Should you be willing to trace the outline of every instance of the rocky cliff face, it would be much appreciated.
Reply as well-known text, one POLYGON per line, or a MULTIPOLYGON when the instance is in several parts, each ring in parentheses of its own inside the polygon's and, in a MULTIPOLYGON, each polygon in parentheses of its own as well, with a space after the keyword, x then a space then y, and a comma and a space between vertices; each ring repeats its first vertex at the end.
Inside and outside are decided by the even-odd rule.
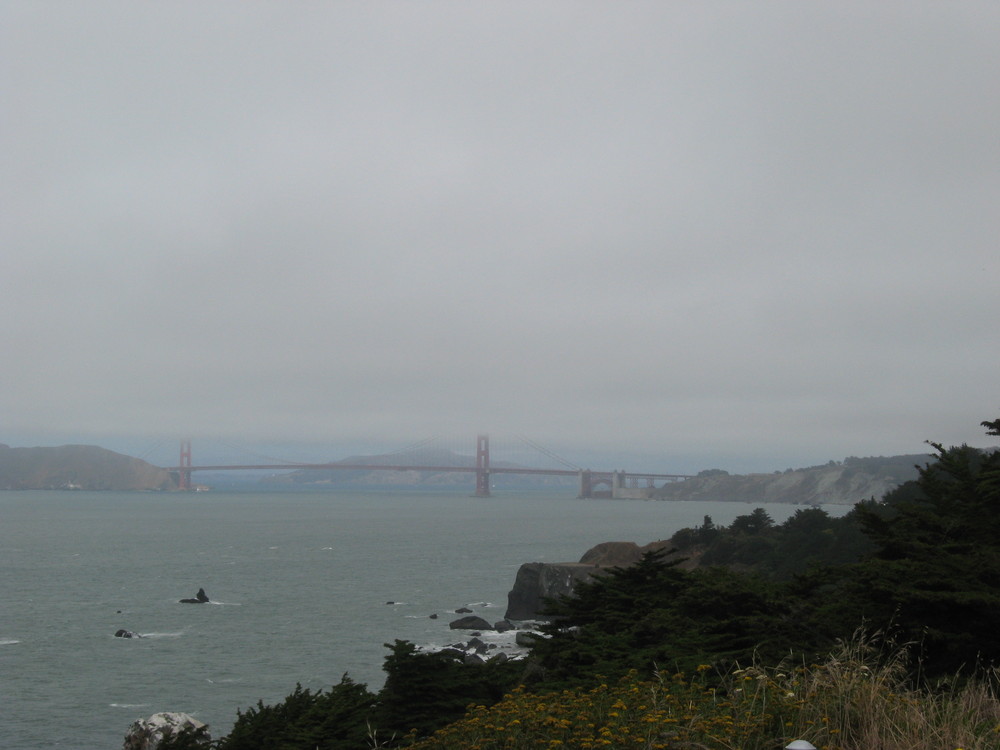
POLYGON ((176 487, 168 471, 144 461, 100 448, 96 446, 76 445, 54 447, 12 448, 0 444, 0 489, 13 490, 41 489, 52 490, 65 489, 115 491, 166 490, 176 487))
POLYGON ((600 568, 594 565, 579 563, 550 563, 532 562, 521 565, 517 573, 513 588, 508 595, 508 607, 504 618, 510 620, 538 620, 546 598, 554 598, 571 593, 577 583, 599 573, 600 568))
POLYGON ((656 492, 655 499, 674 500, 702 500, 759 503, 792 503, 812 505, 835 504, 852 504, 873 498, 878 499, 905 482, 917 478, 917 465, 924 465, 933 458, 928 455, 915 454, 899 456, 868 458, 848 458, 841 462, 831 462, 825 465, 768 474, 731 475, 721 471, 702 472, 699 476, 680 482, 665 485, 656 492))
POLYGON ((590 549, 581 558, 579 562, 553 563, 532 562, 521 565, 516 576, 513 588, 508 595, 508 606, 505 617, 509 620, 540 620, 546 599, 570 594, 578 582, 586 580, 612 567, 625 567, 638 561, 646 551, 670 545, 668 541, 658 541, 641 547, 633 542, 605 542, 590 549))

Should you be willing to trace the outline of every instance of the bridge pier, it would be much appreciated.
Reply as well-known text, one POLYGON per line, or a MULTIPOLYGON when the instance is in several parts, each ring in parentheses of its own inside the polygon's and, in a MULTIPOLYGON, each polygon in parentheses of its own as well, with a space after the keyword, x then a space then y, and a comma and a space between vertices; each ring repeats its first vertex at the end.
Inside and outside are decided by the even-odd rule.
POLYGON ((619 497, 624 484, 625 472, 615 470, 612 475, 612 485, 611 489, 612 497, 615 498, 619 497))
POLYGON ((489 435, 477 435, 476 462, 476 487, 475 496, 487 498, 491 497, 490 484, 489 435))
POLYGON ((646 487, 640 487, 640 477, 631 475, 624 471, 614 471, 612 478, 612 489, 611 496, 615 499, 649 499, 655 496, 655 485, 652 477, 646 477, 646 487))
POLYGON ((177 475, 177 484, 179 490, 188 491, 192 490, 191 475, 192 457, 191 444, 191 440, 182 440, 180 444, 180 452, 179 469, 177 475))

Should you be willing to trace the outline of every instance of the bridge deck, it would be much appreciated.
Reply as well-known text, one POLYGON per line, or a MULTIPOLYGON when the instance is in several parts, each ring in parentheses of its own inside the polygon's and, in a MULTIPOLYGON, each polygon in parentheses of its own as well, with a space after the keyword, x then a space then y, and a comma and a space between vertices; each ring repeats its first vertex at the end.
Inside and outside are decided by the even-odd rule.
MULTIPOLYGON (((419 471, 437 473, 456 472, 474 473, 480 470, 473 466, 464 467, 450 466, 394 465, 331 463, 306 463, 302 464, 210 465, 166 467, 168 471, 214 471, 247 470, 291 471, 306 470, 353 470, 374 471, 379 470, 402 471, 419 471)), ((507 467, 491 467, 487 469, 490 474, 516 474, 576 477, 584 470, 507 467)), ((692 475, 635 472, 620 472, 629 478, 650 479, 687 479, 692 475)), ((594 477, 611 477, 616 471, 587 470, 594 477)))

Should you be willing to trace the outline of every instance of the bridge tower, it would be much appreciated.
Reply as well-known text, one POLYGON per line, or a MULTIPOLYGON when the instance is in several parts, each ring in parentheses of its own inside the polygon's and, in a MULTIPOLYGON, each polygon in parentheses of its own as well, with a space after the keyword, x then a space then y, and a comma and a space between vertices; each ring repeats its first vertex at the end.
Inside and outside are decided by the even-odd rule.
POLYGON ((488 435, 477 435, 476 460, 476 497, 491 497, 490 488, 490 471, 489 448, 489 439, 488 435))
POLYGON ((192 489, 191 480, 192 452, 191 452, 191 440, 182 440, 180 444, 180 456, 178 478, 178 489, 188 491, 192 489))

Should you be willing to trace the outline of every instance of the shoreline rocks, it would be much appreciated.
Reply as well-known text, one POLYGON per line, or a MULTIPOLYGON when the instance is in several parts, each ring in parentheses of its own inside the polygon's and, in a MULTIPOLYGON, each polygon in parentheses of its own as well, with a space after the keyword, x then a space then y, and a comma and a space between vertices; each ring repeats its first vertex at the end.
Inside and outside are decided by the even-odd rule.
POLYGON ((466 630, 494 630, 493 626, 483 618, 475 615, 467 615, 449 623, 449 628, 453 630, 457 629, 466 630))
POLYGON ((123 750, 157 750, 167 738, 175 736, 186 731, 193 733, 198 744, 207 745, 211 740, 208 730, 208 725, 195 719, 186 713, 178 712, 161 712, 144 719, 138 719, 130 726, 123 743, 123 750))

